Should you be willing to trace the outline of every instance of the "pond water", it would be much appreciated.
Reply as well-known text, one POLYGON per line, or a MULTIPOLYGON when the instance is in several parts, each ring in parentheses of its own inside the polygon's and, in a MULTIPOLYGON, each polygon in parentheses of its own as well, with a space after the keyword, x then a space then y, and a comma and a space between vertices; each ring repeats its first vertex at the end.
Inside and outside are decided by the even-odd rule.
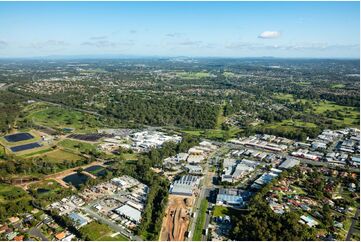
POLYGON ((8 135, 4 137, 8 142, 17 142, 27 140, 34 138, 34 136, 29 133, 18 133, 14 134, 8 135))
POLYGON ((94 166, 89 167, 85 169, 84 170, 90 173, 98 170, 105 169, 103 167, 98 165, 94 165, 94 166))
POLYGON ((22 151, 35 148, 41 147, 42 145, 36 142, 35 143, 31 143, 17 146, 11 147, 10 146, 11 151, 16 152, 22 151))
POLYGON ((37 191, 37 193, 41 194, 46 193, 50 191, 49 189, 39 188, 35 191, 37 191))
POLYGON ((72 174, 63 178, 62 180, 67 183, 70 184, 71 184, 77 188, 79 188, 81 184, 84 184, 89 178, 89 177, 83 174, 75 173, 73 174, 72 174))
POLYGON ((85 169, 84 170, 98 177, 100 177, 105 176, 107 171, 106 168, 103 167, 98 165, 94 165, 96 166, 92 166, 85 169))

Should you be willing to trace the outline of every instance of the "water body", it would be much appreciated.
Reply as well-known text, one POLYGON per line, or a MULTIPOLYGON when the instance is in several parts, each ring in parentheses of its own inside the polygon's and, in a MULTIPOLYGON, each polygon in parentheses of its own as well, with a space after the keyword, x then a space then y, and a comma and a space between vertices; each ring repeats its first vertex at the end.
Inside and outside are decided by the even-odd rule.
POLYGON ((96 166, 92 166, 85 169, 84 170, 98 177, 100 177, 105 176, 107 171, 106 168, 103 167, 98 165, 94 165, 96 166))
POLYGON ((31 143, 17 146, 11 147, 10 146, 11 151, 16 152, 17 152, 30 149, 41 147, 43 145, 39 145, 41 144, 34 142, 36 143, 31 143))
POLYGON ((18 133, 14 134, 8 135, 4 137, 7 140, 5 141, 12 142, 17 142, 27 140, 34 138, 34 136, 33 136, 29 133, 18 133))
POLYGON ((74 186, 77 188, 79 188, 81 184, 84 184, 89 178, 89 177, 83 174, 75 173, 73 174, 72 174, 63 178, 62 180, 65 182, 74 186))
POLYGON ((46 193, 50 191, 49 189, 40 188, 36 190, 38 192, 36 193, 42 194, 46 193))

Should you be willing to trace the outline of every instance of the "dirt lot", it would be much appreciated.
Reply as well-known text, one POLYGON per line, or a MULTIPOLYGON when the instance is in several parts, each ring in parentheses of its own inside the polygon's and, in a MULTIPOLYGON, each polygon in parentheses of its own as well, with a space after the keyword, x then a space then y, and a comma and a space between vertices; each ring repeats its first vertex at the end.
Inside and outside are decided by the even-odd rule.
POLYGON ((194 201, 193 197, 182 196, 170 195, 169 197, 168 206, 166 210, 166 214, 163 220, 160 241, 183 241, 186 232, 189 224, 190 214, 190 209, 193 205, 194 201))

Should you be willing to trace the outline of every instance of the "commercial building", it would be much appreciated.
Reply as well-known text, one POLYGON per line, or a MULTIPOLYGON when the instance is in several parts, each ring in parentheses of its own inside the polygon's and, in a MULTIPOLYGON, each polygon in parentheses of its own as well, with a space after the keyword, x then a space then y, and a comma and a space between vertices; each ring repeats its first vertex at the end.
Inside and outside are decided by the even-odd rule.
POLYGON ((289 169, 300 164, 300 161, 296 159, 286 159, 285 161, 281 163, 281 165, 277 168, 282 169, 289 169))
POLYGON ((189 174, 201 175, 203 171, 202 167, 198 165, 186 165, 185 167, 189 174))
POLYGON ((200 181, 199 177, 190 175, 184 175, 186 176, 182 176, 179 180, 174 181, 170 187, 170 192, 171 194, 188 196, 192 196, 194 191, 196 190, 198 186, 200 181))
POLYGON ((140 223, 141 217, 141 212, 137 209, 133 207, 128 205, 129 204, 126 204, 122 206, 116 209, 115 208, 115 212, 133 222, 137 224, 140 223))
POLYGON ((243 204, 243 199, 241 195, 241 190, 235 189, 227 189, 221 188, 217 196, 216 203, 220 205, 239 206, 243 204))

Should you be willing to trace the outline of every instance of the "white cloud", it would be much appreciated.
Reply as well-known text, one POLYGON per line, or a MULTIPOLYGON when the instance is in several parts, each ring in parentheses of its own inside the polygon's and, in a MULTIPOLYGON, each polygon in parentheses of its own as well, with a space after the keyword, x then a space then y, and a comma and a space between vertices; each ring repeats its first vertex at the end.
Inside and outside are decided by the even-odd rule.
POLYGON ((258 38, 265 39, 272 39, 280 37, 281 33, 278 31, 265 31, 261 33, 258 37, 258 38))

